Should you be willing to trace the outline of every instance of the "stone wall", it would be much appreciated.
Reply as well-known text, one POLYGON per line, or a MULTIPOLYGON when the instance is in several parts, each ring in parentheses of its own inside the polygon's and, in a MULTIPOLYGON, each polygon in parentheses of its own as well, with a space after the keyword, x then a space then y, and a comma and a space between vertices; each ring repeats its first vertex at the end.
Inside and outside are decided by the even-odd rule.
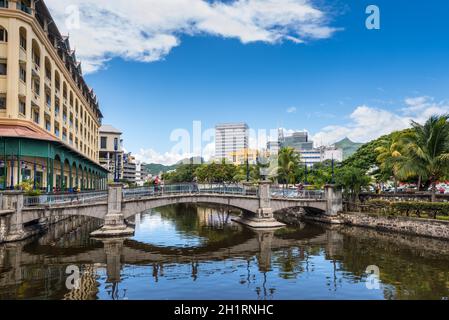
POLYGON ((355 213, 346 213, 339 216, 342 218, 344 224, 364 227, 373 228, 378 230, 387 231, 398 232, 406 234, 416 235, 429 237, 449 240, 449 221, 436 220, 404 217, 383 216, 355 213))
POLYGON ((275 218, 287 224, 294 225, 299 223, 300 221, 305 220, 335 225, 346 225, 362 227, 391 232, 411 235, 429 237, 438 239, 449 240, 449 221, 427 219, 406 217, 380 216, 375 214, 363 213, 342 213, 337 216, 333 217, 322 215, 307 215, 304 210, 296 208, 297 209, 287 209, 275 215, 275 218))

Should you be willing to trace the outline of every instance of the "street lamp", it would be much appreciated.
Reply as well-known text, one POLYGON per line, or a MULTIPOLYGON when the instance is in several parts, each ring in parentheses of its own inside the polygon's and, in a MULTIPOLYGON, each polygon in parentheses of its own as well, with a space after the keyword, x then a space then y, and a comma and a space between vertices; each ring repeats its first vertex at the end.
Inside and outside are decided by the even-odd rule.
POLYGON ((117 183, 118 181, 118 170, 117 166, 118 162, 118 140, 116 137, 114 140, 114 182, 117 183))

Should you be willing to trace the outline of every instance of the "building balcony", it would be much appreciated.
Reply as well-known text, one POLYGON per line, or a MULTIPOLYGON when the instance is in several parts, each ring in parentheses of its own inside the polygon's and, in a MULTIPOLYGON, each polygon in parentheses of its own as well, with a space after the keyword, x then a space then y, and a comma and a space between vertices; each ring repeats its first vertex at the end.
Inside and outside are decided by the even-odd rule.
POLYGON ((21 80, 19 80, 19 96, 24 97, 27 95, 27 90, 26 83, 21 80))
POLYGON ((32 97, 31 101, 34 105, 39 106, 40 104, 40 95, 38 93, 34 92, 32 93, 32 97))
POLYGON ((20 46, 19 53, 19 61, 22 63, 26 63, 27 61, 27 54, 25 50, 21 47, 20 46))
POLYGON ((45 79, 45 85, 49 88, 51 88, 52 84, 52 80, 46 76, 45 79))
POLYGON ((24 4, 18 2, 17 5, 17 9, 21 11, 31 15, 32 13, 32 9, 24 4))
POLYGON ((33 76, 36 77, 40 77, 40 68, 38 64, 37 63, 33 63, 32 72, 33 76))
POLYGON ((4 42, 0 43, 0 58, 7 58, 7 43, 2 43, 4 42))
POLYGON ((1 76, 0 79, 0 92, 7 92, 7 80, 5 76, 1 76))

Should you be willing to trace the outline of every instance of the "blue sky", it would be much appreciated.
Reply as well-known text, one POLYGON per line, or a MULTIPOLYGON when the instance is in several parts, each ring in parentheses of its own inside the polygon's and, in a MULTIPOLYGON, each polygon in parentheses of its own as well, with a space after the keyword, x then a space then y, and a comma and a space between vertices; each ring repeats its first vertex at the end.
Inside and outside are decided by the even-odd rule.
MULTIPOLYGON (((279 126, 289 129, 307 129, 318 143, 329 143, 346 136, 356 141, 365 142, 381 134, 406 127, 411 118, 422 122, 429 114, 449 111, 449 21, 447 17, 449 1, 432 1, 380 0, 326 1, 305 1, 323 14, 315 28, 331 28, 333 32, 312 36, 283 30, 296 27, 288 24, 282 27, 282 37, 275 41, 255 40, 246 36, 252 32, 251 26, 246 26, 249 33, 234 35, 204 31, 186 32, 182 27, 169 29, 177 43, 159 50, 157 55, 145 58, 111 44, 111 49, 92 53, 80 46, 89 46, 88 42, 77 41, 77 30, 71 31, 77 51, 87 62, 94 61, 95 67, 89 68, 86 80, 99 96, 105 122, 123 130, 125 147, 147 162, 172 162, 183 156, 172 154, 171 132, 179 127, 192 131, 192 121, 201 121, 204 130, 220 122, 246 121, 254 129, 273 129, 279 126), (376 4, 381 10, 381 30, 367 30, 365 8, 370 4, 376 4), (305 42, 290 41, 288 37, 293 36, 305 42)), ((61 9, 49 0, 50 9, 53 5, 57 16, 61 9)), ((76 4, 82 7, 87 0, 79 0, 76 4)), ((295 0, 278 0, 281 5, 295 0)), ((262 25, 268 31, 273 26, 262 25)))

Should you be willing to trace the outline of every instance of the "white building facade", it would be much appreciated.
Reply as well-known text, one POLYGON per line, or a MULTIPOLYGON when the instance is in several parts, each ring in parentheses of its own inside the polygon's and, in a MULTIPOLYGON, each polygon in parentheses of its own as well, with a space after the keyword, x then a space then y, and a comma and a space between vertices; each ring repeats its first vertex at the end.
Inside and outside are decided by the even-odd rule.
POLYGON ((230 123, 226 124, 220 124, 216 126, 215 131, 215 159, 219 161, 224 159, 229 162, 236 163, 237 161, 237 155, 241 152, 248 149, 249 145, 249 126, 245 123, 230 123))

